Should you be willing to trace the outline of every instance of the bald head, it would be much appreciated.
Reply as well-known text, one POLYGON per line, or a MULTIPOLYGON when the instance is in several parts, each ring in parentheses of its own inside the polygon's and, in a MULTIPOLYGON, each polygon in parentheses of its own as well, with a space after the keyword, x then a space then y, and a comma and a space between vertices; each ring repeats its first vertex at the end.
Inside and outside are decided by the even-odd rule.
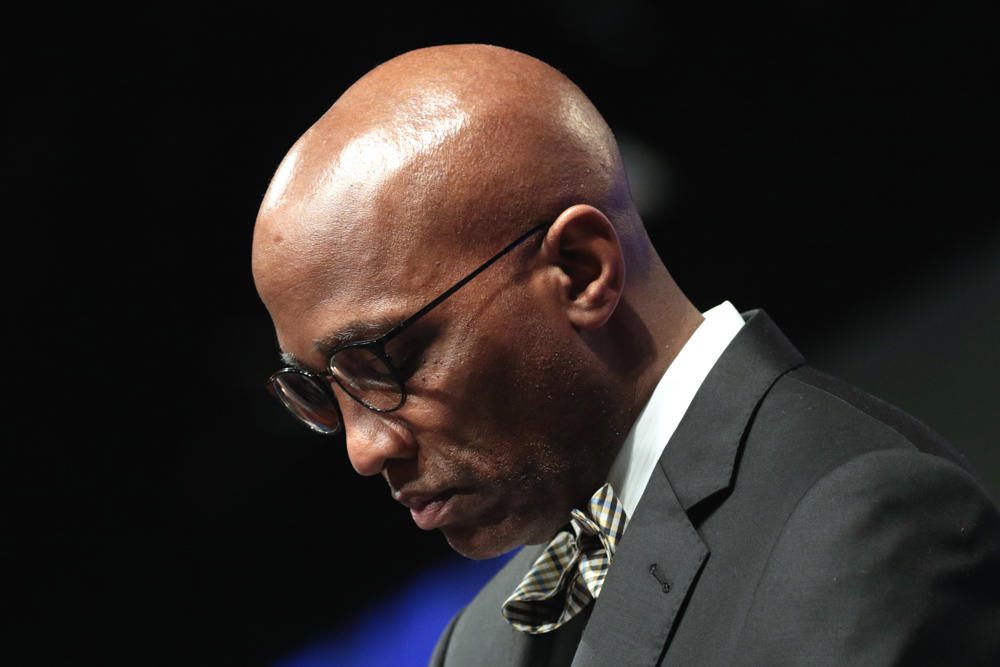
POLYGON ((415 50, 381 65, 353 85, 293 147, 277 172, 264 201, 255 240, 255 266, 285 261, 290 250, 299 260, 315 252, 349 252, 359 245, 382 251, 384 259, 403 260, 397 242, 405 239, 410 248, 428 239, 457 241, 463 248, 498 245, 534 221, 550 221, 573 204, 589 204, 603 211, 615 226, 627 252, 642 260, 648 242, 631 201, 621 160, 612 133, 586 96, 561 73, 534 58, 494 46, 458 45, 415 50))
POLYGON ((546 541, 602 483, 628 429, 671 359, 702 318, 679 292, 651 246, 634 207, 615 139, 595 107, 568 78, 536 59, 497 47, 465 45, 420 49, 387 62, 361 79, 295 144, 278 169, 261 207, 254 238, 254 278, 274 322, 284 357, 301 368, 291 373, 312 383, 311 397, 335 395, 352 465, 363 474, 382 474, 421 527, 440 527, 457 550, 476 557, 495 555, 521 544, 546 541), (519 236, 542 223, 546 226, 498 263, 413 323, 413 315, 519 236), (347 393, 394 386, 406 404, 387 412, 371 411, 347 393), (387 333, 407 321, 405 334, 387 333))

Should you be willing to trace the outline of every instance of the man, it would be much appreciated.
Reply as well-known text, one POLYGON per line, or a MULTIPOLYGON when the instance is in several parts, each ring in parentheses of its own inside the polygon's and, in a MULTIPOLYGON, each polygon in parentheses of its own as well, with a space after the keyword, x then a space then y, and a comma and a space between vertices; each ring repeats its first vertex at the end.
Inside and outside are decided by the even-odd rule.
POLYGON ((566 77, 529 56, 494 47, 467 45, 420 49, 387 62, 356 82, 292 148, 270 184, 255 229, 253 267, 258 289, 272 316, 287 369, 274 375, 271 386, 292 413, 319 432, 345 432, 351 464, 362 475, 382 475, 422 529, 440 528, 456 551, 482 559, 528 544, 450 625, 439 642, 433 665, 781 665, 1000 664, 1000 517, 956 454, 928 429, 887 405, 811 370, 762 311, 739 315, 728 302, 702 315, 682 294, 652 247, 634 206, 614 138, 596 109, 566 77))

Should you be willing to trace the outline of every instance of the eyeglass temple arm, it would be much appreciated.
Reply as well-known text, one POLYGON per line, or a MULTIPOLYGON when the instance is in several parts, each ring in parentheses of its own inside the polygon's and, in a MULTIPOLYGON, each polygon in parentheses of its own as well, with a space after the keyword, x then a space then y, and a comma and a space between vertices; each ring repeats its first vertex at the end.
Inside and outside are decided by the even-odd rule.
POLYGON ((507 246, 496 255, 425 306, 385 334, 381 339, 384 343, 390 340, 411 324, 425 315, 498 260, 513 250, 533 235, 550 227, 552 223, 543 223, 529 230, 507 246))

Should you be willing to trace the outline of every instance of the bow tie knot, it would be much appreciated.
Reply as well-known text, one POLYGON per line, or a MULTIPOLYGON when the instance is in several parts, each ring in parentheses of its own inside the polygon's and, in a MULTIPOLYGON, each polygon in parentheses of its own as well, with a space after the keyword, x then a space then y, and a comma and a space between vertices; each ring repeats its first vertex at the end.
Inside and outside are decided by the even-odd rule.
POLYGON ((561 531, 538 558, 521 583, 503 606, 503 615, 515 629, 534 634, 548 632, 561 626, 578 614, 592 600, 599 596, 613 554, 627 523, 626 514, 610 484, 605 484, 589 501, 584 511, 573 509, 572 531, 561 531))

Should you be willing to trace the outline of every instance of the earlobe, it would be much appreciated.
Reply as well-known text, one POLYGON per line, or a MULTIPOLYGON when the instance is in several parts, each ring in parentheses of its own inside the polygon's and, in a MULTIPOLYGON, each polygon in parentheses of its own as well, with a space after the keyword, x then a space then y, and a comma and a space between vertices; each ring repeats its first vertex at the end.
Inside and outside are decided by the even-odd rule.
POLYGON ((575 327, 584 330, 595 330, 604 325, 614 312, 624 287, 625 273, 624 258, 616 231, 606 216, 600 210, 588 205, 576 205, 563 212, 549 229, 544 242, 551 263, 561 271, 560 294, 567 315, 575 327))

